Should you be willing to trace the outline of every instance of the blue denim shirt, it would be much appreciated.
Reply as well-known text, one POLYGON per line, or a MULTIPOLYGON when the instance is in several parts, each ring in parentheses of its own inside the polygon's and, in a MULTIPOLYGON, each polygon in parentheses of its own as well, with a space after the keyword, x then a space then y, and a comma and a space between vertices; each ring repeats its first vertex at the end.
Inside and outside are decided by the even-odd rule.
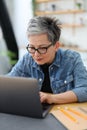
MULTIPOLYGON (((69 50, 65 50, 59 49, 56 54, 55 58, 52 64, 50 65, 49 70, 50 80, 51 88, 54 94, 66 92, 66 91, 71 90, 75 93, 77 97, 79 102, 82 102, 87 101, 87 72, 85 67, 80 56, 80 54, 74 51, 69 50)), ((28 53, 26 53, 18 62, 12 69, 12 71, 7 75, 11 76, 15 76, 28 77, 36 78, 38 80, 39 84, 39 89, 41 89, 42 83, 44 79, 44 75, 41 69, 37 63, 33 60, 32 56, 28 53)))

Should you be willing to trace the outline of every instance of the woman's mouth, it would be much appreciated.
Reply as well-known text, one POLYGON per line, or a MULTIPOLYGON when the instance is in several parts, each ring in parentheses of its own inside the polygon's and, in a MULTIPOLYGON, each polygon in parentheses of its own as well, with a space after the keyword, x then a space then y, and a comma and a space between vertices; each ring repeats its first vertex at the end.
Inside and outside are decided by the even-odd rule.
POLYGON ((41 61, 42 59, 43 58, 40 58, 36 59, 36 61, 41 61))

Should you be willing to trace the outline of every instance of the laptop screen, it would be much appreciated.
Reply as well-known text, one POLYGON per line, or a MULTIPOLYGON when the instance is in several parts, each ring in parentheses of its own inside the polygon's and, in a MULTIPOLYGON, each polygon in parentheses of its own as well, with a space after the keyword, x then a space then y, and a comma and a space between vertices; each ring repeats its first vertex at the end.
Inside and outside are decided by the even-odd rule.
MULTIPOLYGON (((38 81, 36 79, 32 78, 16 77, 12 77, 0 76, 0 112, 14 114, 19 115, 32 117, 39 118, 43 118, 43 112, 41 102, 40 103, 39 90, 38 81)), ((45 112, 44 116, 48 113, 48 112, 49 111, 45 112)))

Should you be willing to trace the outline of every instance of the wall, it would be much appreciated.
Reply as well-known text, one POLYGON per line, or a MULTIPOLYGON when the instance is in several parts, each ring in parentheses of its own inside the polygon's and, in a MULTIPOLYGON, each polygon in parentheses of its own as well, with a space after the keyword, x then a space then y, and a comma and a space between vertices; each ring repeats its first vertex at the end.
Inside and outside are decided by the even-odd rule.
MULTIPOLYGON (((30 18, 33 17, 32 6, 32 0, 13 0, 13 2, 9 3, 13 5, 13 10, 12 12, 12 7, 10 7, 10 11, 12 19, 14 29, 16 37, 18 41, 19 47, 25 46, 26 45, 28 41, 27 42, 26 31, 27 25, 30 18), (13 12, 13 16, 12 14, 13 12)), ((82 23, 86 25, 83 27, 78 28, 80 27, 78 27, 73 29, 72 27, 70 28, 63 28, 62 31, 62 35, 60 35, 64 38, 62 39, 65 39, 66 44, 76 44, 82 48, 85 49, 87 49, 86 42, 87 44, 87 36, 86 38, 87 30, 87 12, 85 13, 76 15, 76 16, 72 14, 58 15, 53 15, 57 17, 62 21, 64 19, 63 23, 64 21, 65 23, 70 22, 78 22, 76 23, 84 22, 82 23), (78 19, 83 19, 83 21, 78 21, 78 19)), ((52 2, 40 4, 41 5, 37 7, 41 9, 39 10, 48 10, 52 11, 51 5, 54 4, 56 5, 56 9, 58 10, 65 9, 69 8, 68 9, 78 8, 77 7, 74 3, 74 0, 72 0, 68 1, 70 0, 63 1, 65 0, 61 0, 57 1, 57 5, 55 0, 55 2, 52 2)), ((83 1, 83 2, 85 1, 85 4, 84 2, 82 7, 83 9, 84 7, 87 11, 87 0, 76 0, 77 1, 81 1, 79 2, 83 1)), ((12 0, 8 0, 9 2, 12 0)))

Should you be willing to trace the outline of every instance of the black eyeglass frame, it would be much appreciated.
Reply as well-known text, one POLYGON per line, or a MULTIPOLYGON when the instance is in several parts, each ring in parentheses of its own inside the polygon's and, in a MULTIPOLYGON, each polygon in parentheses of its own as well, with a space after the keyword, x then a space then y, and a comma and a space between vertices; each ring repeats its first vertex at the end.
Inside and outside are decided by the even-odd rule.
POLYGON ((28 52, 32 53, 30 54, 35 54, 36 51, 41 54, 43 54, 47 53, 48 48, 52 46, 53 44, 52 43, 50 44, 46 47, 35 48, 33 47, 29 47, 29 43, 26 48, 28 52), (40 52, 39 48, 40 49, 45 49, 45 51, 44 52, 40 52), (30 48, 31 50, 32 48, 34 52, 32 52, 28 49, 30 48))

